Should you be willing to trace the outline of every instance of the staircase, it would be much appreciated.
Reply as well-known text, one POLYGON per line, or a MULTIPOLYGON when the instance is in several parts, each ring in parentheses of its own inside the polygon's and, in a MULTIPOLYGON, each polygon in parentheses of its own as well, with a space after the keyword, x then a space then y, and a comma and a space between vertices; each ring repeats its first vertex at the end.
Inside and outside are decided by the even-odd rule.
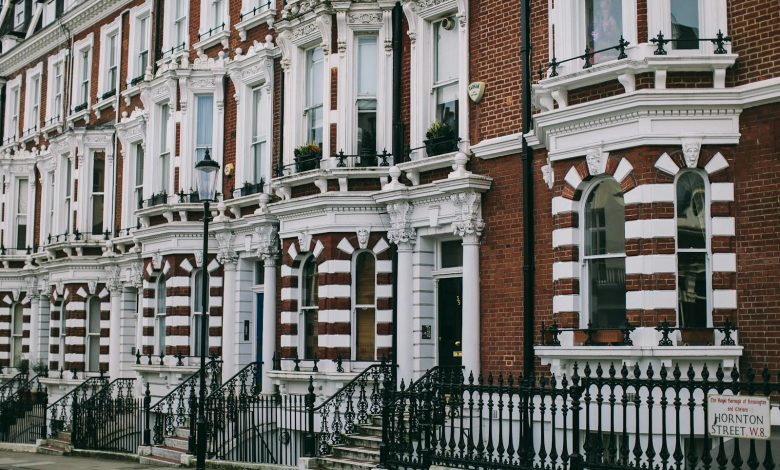
POLYGON ((382 415, 372 415, 370 425, 356 424, 356 433, 343 436, 344 444, 332 447, 332 455, 319 457, 316 469, 323 470, 364 470, 377 468, 380 458, 379 448, 382 441, 382 415))
POLYGON ((38 453, 53 455, 68 455, 72 452, 73 448, 71 441, 71 432, 61 431, 53 438, 48 438, 46 444, 38 447, 37 449, 38 453))
POLYGON ((138 463, 158 466, 175 467, 173 468, 183 467, 182 460, 182 456, 187 455, 189 435, 189 429, 183 428, 177 428, 174 436, 165 437, 162 445, 153 445, 151 448, 151 454, 147 455, 141 455, 138 463))

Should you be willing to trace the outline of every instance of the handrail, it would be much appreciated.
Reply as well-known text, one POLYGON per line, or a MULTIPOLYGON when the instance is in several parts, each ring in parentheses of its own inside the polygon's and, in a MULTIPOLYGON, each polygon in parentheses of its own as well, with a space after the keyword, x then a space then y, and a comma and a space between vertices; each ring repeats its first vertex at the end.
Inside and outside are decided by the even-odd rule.
POLYGON ((29 381, 28 377, 28 373, 20 372, 10 379, 0 387, 0 401, 5 401, 6 399, 11 397, 14 391, 12 390, 14 386, 17 386, 17 390, 21 386, 25 384, 29 381))
MULTIPOLYGON (((246 370, 254 367, 256 368, 264 363, 255 361, 248 364, 241 369, 227 380, 222 383, 219 387, 211 391, 206 397, 206 401, 218 396, 218 393, 222 392, 230 387, 234 386, 238 380, 246 376, 246 370)), ((252 389, 253 393, 256 389, 257 383, 257 375, 252 373, 252 389)))
MULTIPOLYGON (((151 407, 152 411, 160 405, 167 399, 171 397, 181 389, 188 386, 188 382, 198 379, 201 369, 199 369, 191 375, 176 387, 163 397, 159 400, 151 407)), ((222 360, 216 359, 212 359, 205 365, 206 369, 214 368, 216 363, 222 364, 222 360)))
POLYGON ((86 388, 90 386, 94 387, 94 383, 95 384, 99 382, 103 383, 108 382, 108 378, 102 375, 98 377, 91 377, 86 380, 67 393, 51 404, 50 404, 48 408, 52 408, 56 406, 60 405, 60 403, 72 398, 75 394, 84 392, 86 388))
MULTIPOLYGON (((91 396, 78 403, 74 403, 71 429, 72 431, 71 441, 73 445, 80 448, 100 450, 99 438, 105 431, 105 427, 114 422, 117 412, 126 412, 136 410, 136 404, 132 391, 136 378, 118 378, 106 384, 91 396), (116 389, 117 395, 115 401, 112 395, 116 389)), ((127 424, 140 422, 135 419, 131 419, 119 424, 124 428, 133 428, 127 424)), ((139 425, 136 431, 140 439, 141 430, 139 425)))
MULTIPOLYGON (((363 380, 369 378, 369 373, 378 375, 383 373, 387 373, 387 369, 394 367, 388 364, 384 361, 379 364, 373 364, 364 370, 343 386, 335 393, 327 399, 312 409, 314 411, 318 411, 339 397, 356 384, 359 380, 363 380), (380 369, 375 372, 374 369, 380 369)), ((310 383, 314 379, 310 377, 310 383)))

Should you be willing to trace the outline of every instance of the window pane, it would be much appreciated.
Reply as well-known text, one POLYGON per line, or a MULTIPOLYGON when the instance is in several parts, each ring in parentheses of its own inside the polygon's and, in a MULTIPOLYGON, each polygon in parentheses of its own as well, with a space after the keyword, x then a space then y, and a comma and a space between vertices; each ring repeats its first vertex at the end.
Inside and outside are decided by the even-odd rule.
POLYGON ((671 0, 671 12, 672 38, 680 41, 673 43, 675 49, 699 49, 699 20, 698 1, 694 0, 671 0))
POLYGON ((458 114, 459 112, 458 87, 457 83, 445 86, 436 89, 436 119, 441 122, 447 125, 457 133, 458 127, 458 114))
POLYGON ((203 321, 204 316, 201 314, 197 314, 192 317, 193 325, 192 329, 194 337, 193 338, 194 348, 193 355, 200 355, 202 347, 201 335, 203 330, 203 321))
POLYGON ((159 279, 156 290, 156 314, 165 314, 166 310, 166 302, 167 290, 166 283, 165 279, 159 279))
POLYGON ((301 307, 317 307, 317 286, 316 263, 314 257, 310 256, 305 262, 302 269, 302 288, 301 307))
POLYGON ((375 271, 375 259, 373 254, 365 251, 359 253, 356 259, 355 278, 355 291, 356 304, 361 305, 374 305, 375 301, 376 280, 375 271))
POLYGON ((13 329, 12 333, 15 335, 19 335, 23 334, 23 308, 21 304, 17 304, 14 306, 13 325, 13 329))
POLYGON ((457 21, 453 18, 448 18, 434 24, 435 58, 434 82, 438 83, 458 78, 457 72, 459 63, 457 51, 459 47, 457 21))
POLYGON ((104 192, 105 161, 105 156, 101 153, 95 153, 94 156, 93 170, 92 187, 92 191, 101 193, 104 192))
POLYGON ((323 53, 321 48, 315 48, 307 51, 307 107, 322 105, 323 69, 323 53))
MULTIPOLYGON (((622 34, 622 11, 621 0, 585 0, 586 12, 586 44, 591 51, 603 49, 617 45, 622 34)), ((595 56, 593 62, 602 62, 608 60, 616 59, 618 55, 618 51, 614 50, 602 52, 595 56)))
POLYGON ((197 124, 196 135, 197 161, 203 160, 206 148, 211 148, 212 144, 213 120, 213 95, 199 95, 197 98, 197 124))
POLYGON ((605 179, 587 196, 585 212, 585 256, 613 254, 620 254, 625 252, 625 218, 624 201, 620 187, 614 179, 605 179))
POLYGON ((356 311, 356 359, 360 361, 371 361, 375 360, 375 308, 358 308, 356 311))
POLYGON ((441 268, 446 268, 461 267, 463 263, 462 241, 458 240, 441 241, 440 264, 441 268))
POLYGON ((169 194, 170 168, 170 153, 166 153, 160 156, 160 191, 169 194))
POLYGON ((377 38, 374 36, 359 36, 358 41, 358 95, 363 96, 376 96, 376 90, 377 48, 377 38))
POLYGON ((265 142, 260 142, 253 145, 254 169, 254 182, 257 183, 264 179, 264 175, 266 166, 266 146, 265 142))
POLYGON ((706 197, 704 180, 699 174, 693 171, 687 171, 680 175, 676 183, 677 201, 676 211, 678 248, 706 248, 706 197))
POLYGON ((99 235, 103 233, 103 216, 104 198, 102 194, 100 195, 92 195, 92 235, 99 235))
POLYGON ((198 270, 195 275, 194 280, 194 287, 193 308, 194 312, 203 312, 202 294, 203 288, 203 279, 202 270, 198 270))
POLYGON ((166 153, 168 150, 168 136, 169 106, 167 103, 160 106, 160 153, 166 153))
POLYGON ((679 321, 681 327, 707 327, 707 302, 706 298, 707 286, 706 254, 702 252, 683 252, 678 254, 678 301, 679 321))
POLYGON ((312 359, 317 354, 318 342, 318 311, 309 309, 304 312, 304 328, 305 334, 304 355, 304 359, 312 359))
POLYGON ((143 184, 144 162, 144 149, 142 144, 136 144, 136 154, 135 177, 135 183, 137 187, 143 184))
POLYGON ((88 348, 89 352, 89 357, 88 361, 87 370, 90 371, 95 372, 99 370, 100 340, 100 336, 91 336, 88 338, 89 344, 88 348))
POLYGON ((604 258, 588 260, 589 298, 590 315, 592 326, 598 328, 618 328, 624 326, 626 322, 625 302, 626 298, 625 279, 625 258, 604 258))
POLYGON ((92 297, 89 301, 88 322, 88 333, 93 334, 100 334, 100 299, 96 297, 92 297))
POLYGON ((377 125, 376 112, 376 100, 360 100, 358 103, 358 151, 360 155, 369 155, 373 156, 377 154, 376 141, 376 129, 377 125))
POLYGON ((262 127, 262 123, 263 99, 262 91, 260 88, 253 90, 253 115, 252 132, 253 142, 258 140, 259 137, 264 134, 262 127))
POLYGON ((18 179, 17 212, 19 214, 26 214, 27 210, 28 190, 28 179, 18 179))
POLYGON ((309 110, 309 129, 308 142, 318 144, 321 148, 323 137, 322 139, 323 116, 323 110, 322 106, 320 106, 309 110))
POLYGON ((157 337, 157 353, 160 354, 165 352, 166 334, 166 319, 165 315, 159 315, 156 317, 157 323, 156 327, 157 337))

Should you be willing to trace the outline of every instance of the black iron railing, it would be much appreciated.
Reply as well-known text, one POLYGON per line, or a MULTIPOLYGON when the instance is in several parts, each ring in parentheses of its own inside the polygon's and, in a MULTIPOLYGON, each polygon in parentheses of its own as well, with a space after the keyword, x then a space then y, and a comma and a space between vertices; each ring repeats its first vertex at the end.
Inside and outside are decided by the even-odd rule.
POLYGON ((210 458, 221 460, 294 466, 302 454, 306 420, 305 395, 260 394, 259 382, 261 369, 261 363, 250 363, 220 387, 209 395, 206 401, 206 414, 209 428, 208 451, 210 458))
POLYGON ((145 426, 145 410, 149 409, 150 397, 134 398, 135 379, 121 378, 108 383, 92 396, 80 401, 81 397, 74 398, 72 410, 72 428, 71 441, 74 447, 82 449, 135 453, 142 441, 142 437, 145 426))
POLYGON ((185 42, 180 43, 180 44, 173 46, 169 49, 167 49, 161 53, 161 57, 165 58, 169 55, 173 55, 177 52, 184 51, 186 44, 185 42))
POLYGON ((668 55, 664 45, 672 43, 681 44, 692 43, 709 42, 715 45, 714 54, 722 55, 727 53, 725 45, 732 42, 732 37, 724 35, 720 29, 714 38, 695 38, 697 39, 683 38, 669 39, 665 37, 661 31, 659 31, 658 35, 649 41, 656 45, 655 55, 668 55))
POLYGON ((773 470, 775 466, 771 441, 716 437, 718 422, 710 422, 708 411, 712 394, 768 397, 775 408, 780 390, 780 382, 773 380, 767 368, 758 376, 752 371, 741 374, 735 369, 727 371, 719 367, 713 376, 706 366, 695 370, 693 366, 666 368, 614 366, 579 369, 575 364, 572 375, 529 380, 519 375, 475 376, 449 382, 427 382, 423 388, 389 391, 382 423, 387 432, 382 457, 385 468, 429 468, 432 464, 455 468, 490 469, 535 469, 580 470, 584 468, 605 469, 737 469, 741 468, 773 470))
POLYGON ((336 168, 357 168, 383 166, 385 167, 390 165, 389 160, 392 156, 386 149, 377 154, 372 153, 368 154, 359 154, 351 155, 345 154, 343 150, 334 155, 337 160, 336 168))
MULTIPOLYGON (((194 454, 196 439, 196 421, 198 406, 198 397, 200 374, 205 371, 198 370, 156 403, 150 409, 150 421, 147 425, 152 442, 156 445, 162 444, 166 437, 175 437, 178 429, 183 428, 189 429, 189 439, 188 446, 190 454, 194 454)), ((207 362, 205 370, 206 378, 210 392, 217 390, 221 384, 222 361, 213 357, 207 362)))
POLYGON ((224 22, 221 24, 213 27, 202 33, 198 33, 198 39, 200 40, 208 38, 212 36, 217 32, 219 31, 223 31, 225 28, 225 24, 224 22))
POLYGON ((0 441, 16 443, 35 443, 37 439, 46 438, 47 400, 47 391, 40 382, 40 376, 36 375, 15 388, 14 392, 5 396, 0 403, 0 441))
POLYGON ((596 55, 611 51, 618 51, 616 59, 621 60, 627 58, 626 49, 630 43, 621 36, 619 40, 618 44, 597 50, 591 48, 587 45, 583 54, 560 61, 554 56, 548 63, 540 64, 537 72, 539 80, 543 80, 545 71, 549 69, 549 78, 558 77, 558 68, 563 64, 577 60, 585 60, 582 69, 586 69, 592 67, 594 63, 594 59, 596 55))
POLYGON ((78 403, 84 402, 98 393, 108 382, 108 377, 101 376, 88 378, 68 393, 47 407, 47 414, 49 418, 49 436, 56 437, 60 432, 67 431, 71 431, 74 417, 74 411, 77 411, 78 403))
POLYGON ((254 16, 263 11, 267 11, 271 6, 271 0, 254 7, 246 12, 239 13, 239 21, 243 21, 246 18, 250 18, 254 16))
POLYGON ((0 402, 3 402, 13 395, 30 380, 29 379, 27 371, 18 373, 6 382, 0 387, 0 402))
MULTIPOLYGON (((633 342, 630 335, 637 327, 627 324, 621 327, 609 328, 598 328, 589 323, 585 329, 561 328, 556 322, 549 326, 542 322, 541 327, 541 346, 560 346, 560 334, 566 331, 584 334, 581 344, 587 346, 606 344, 614 345, 631 346, 633 342), (609 333, 620 333, 617 336, 609 333)), ((678 330, 684 338, 681 344, 686 344, 686 336, 693 336, 694 342, 704 342, 709 345, 716 345, 714 331, 720 332, 723 336, 719 343, 722 346, 733 346, 737 344, 733 335, 737 330, 736 326, 728 320, 720 327, 683 327, 671 325, 668 321, 664 321, 654 328, 662 335, 657 346, 670 346, 674 344, 669 335, 678 330)))
MULTIPOLYGON (((165 191, 154 194, 145 201, 146 208, 153 207, 158 205, 167 204, 168 200, 168 195, 165 191)), ((143 200, 139 208, 143 208, 143 200)))
POLYGON ((243 186, 238 189, 239 196, 245 196, 260 193, 262 192, 264 187, 265 183, 262 178, 259 182, 255 183, 245 182, 243 186))

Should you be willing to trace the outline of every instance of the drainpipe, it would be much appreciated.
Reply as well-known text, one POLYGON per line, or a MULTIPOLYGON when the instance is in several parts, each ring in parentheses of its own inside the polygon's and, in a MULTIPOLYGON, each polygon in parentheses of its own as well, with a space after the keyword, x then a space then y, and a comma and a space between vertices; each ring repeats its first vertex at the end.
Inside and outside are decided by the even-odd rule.
POLYGON ((392 140, 393 164, 396 165, 403 161, 404 127, 401 116, 402 84, 402 58, 403 52, 402 33, 402 28, 403 12, 401 2, 397 1, 394 7, 392 17, 393 37, 392 41, 393 59, 393 127, 392 140))
POLYGON ((535 271, 534 248, 534 228, 533 151, 528 145, 525 136, 531 129, 532 119, 531 96, 531 45, 530 22, 530 0, 521 0, 521 26, 522 94, 522 118, 523 206, 523 257, 524 261, 523 270, 524 287, 523 300, 523 311, 524 327, 523 336, 524 370, 526 377, 533 377, 535 365, 534 348, 534 277, 535 271))
POLYGON ((7 82, 5 77, 0 77, 0 141, 1 143, 4 137, 5 117, 5 111, 6 91, 7 87, 6 84, 7 82))
POLYGON ((278 135, 279 146, 278 150, 277 169, 277 174, 282 176, 284 163, 283 161, 284 135, 285 95, 285 73, 283 69, 280 74, 280 117, 278 135))
POLYGON ((154 36, 152 69, 152 74, 155 75, 158 67, 157 63, 160 58, 161 52, 161 44, 160 37, 162 33, 162 13, 163 8, 162 4, 162 0, 155 0, 155 31, 154 36))

